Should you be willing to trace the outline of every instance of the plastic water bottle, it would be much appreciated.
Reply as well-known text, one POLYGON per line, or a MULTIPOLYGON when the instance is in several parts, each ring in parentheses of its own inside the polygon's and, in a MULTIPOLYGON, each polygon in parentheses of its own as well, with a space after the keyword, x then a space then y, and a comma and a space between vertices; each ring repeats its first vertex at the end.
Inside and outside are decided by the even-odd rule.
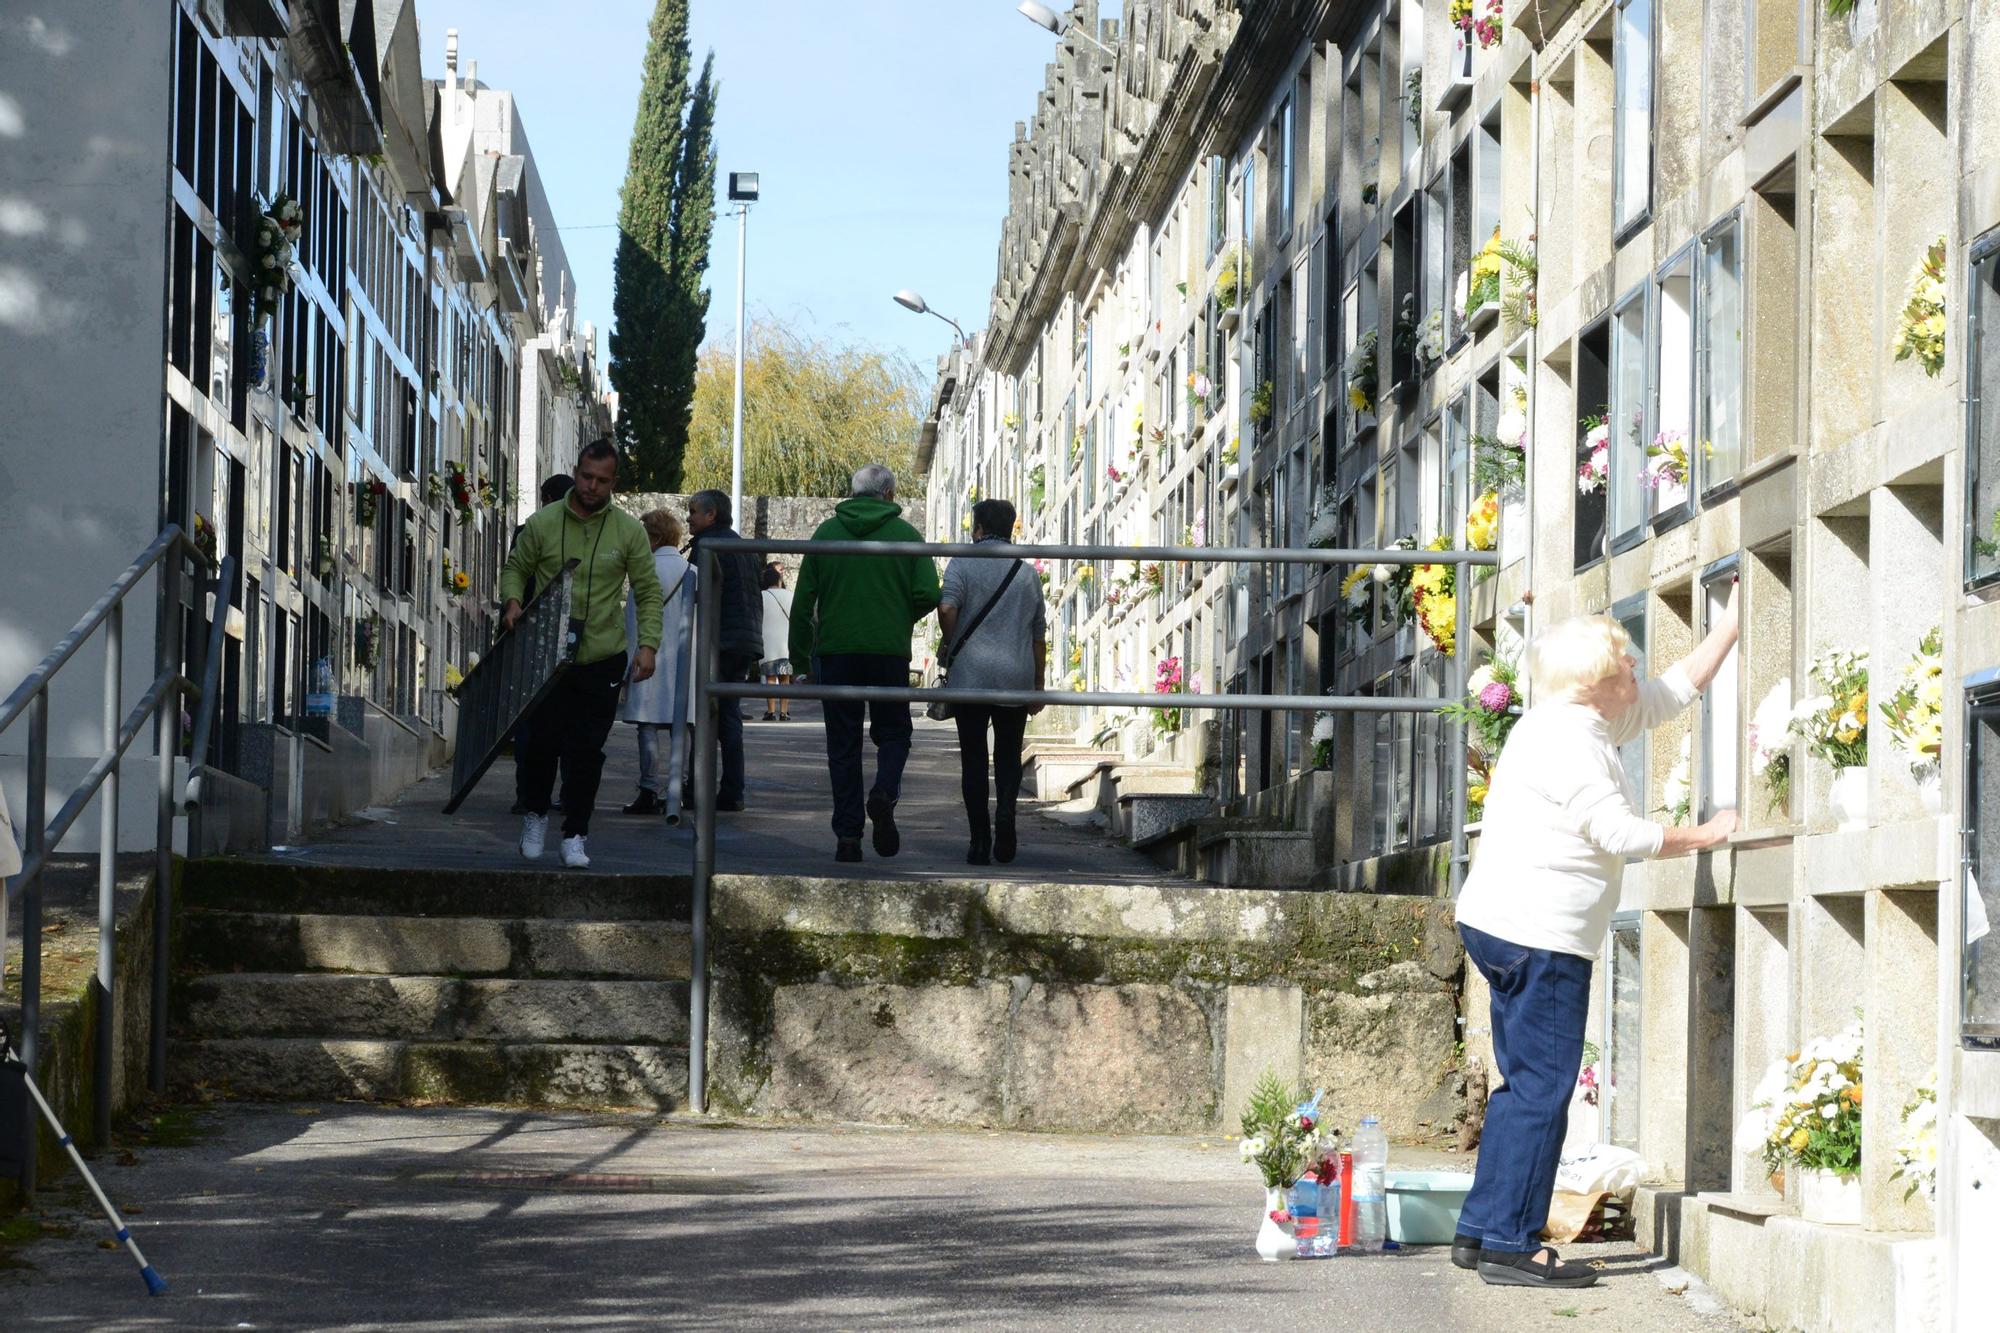
POLYGON ((1367 1253, 1382 1252, 1387 1238, 1387 1210, 1386 1177, 1388 1157, 1388 1143, 1376 1117, 1371 1115, 1363 1118, 1352 1149, 1355 1178, 1353 1186, 1355 1213, 1353 1240, 1357 1249, 1367 1253))

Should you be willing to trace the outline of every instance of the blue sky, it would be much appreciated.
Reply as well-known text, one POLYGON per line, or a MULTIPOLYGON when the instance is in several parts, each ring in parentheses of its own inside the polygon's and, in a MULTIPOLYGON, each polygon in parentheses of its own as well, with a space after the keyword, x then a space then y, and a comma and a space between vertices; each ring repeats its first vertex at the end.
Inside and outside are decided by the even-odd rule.
MULTIPOLYGON (((1015 122, 1029 117, 1057 40, 1015 12, 1013 0, 693 0, 694 63, 712 47, 719 77, 718 196, 728 170, 760 171, 764 196, 749 218, 750 312, 901 350, 927 371, 952 338, 948 326, 893 305, 893 292, 910 286, 971 331, 985 323, 1006 196, 1006 164, 1015 122)), ((421 9, 426 73, 442 73, 445 28, 459 29, 461 69, 476 60, 481 83, 515 92, 579 287, 583 315, 609 336, 616 218, 652 0, 580 0, 559 8, 540 0, 426 0, 421 9)), ((734 327, 736 224, 722 217, 711 253, 709 337, 726 337, 734 327)))

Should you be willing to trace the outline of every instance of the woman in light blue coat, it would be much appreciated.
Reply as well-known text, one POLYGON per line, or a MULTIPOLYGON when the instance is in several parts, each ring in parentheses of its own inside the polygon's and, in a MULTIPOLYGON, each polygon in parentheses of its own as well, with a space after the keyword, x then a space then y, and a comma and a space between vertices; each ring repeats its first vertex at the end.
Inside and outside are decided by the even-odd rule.
MULTIPOLYGON (((635 800, 622 808, 629 815, 664 815, 669 824, 678 824, 683 764, 692 717, 692 652, 696 573, 678 551, 684 535, 680 517, 662 508, 641 516, 648 534, 664 598, 662 639, 653 676, 643 682, 626 682, 618 720, 637 724, 640 762, 639 790, 635 800)), ((628 600, 627 617, 628 643, 636 644, 636 609, 628 600)))

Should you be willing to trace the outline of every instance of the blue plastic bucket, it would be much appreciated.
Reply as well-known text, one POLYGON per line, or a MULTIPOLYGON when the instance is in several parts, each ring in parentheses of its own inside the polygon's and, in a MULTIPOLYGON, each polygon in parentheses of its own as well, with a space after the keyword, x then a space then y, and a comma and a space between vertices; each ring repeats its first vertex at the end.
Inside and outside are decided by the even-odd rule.
POLYGON ((1454 1237, 1461 1210, 1473 1179, 1470 1174, 1450 1171, 1390 1171, 1387 1177, 1388 1238, 1405 1245, 1449 1244, 1454 1237))

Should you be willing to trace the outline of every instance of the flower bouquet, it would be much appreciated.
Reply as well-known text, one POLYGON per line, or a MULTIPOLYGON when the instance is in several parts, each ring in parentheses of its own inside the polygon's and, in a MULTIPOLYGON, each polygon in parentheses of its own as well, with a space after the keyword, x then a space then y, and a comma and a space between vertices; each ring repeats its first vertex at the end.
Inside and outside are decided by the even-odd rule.
POLYGON ((353 483, 355 502, 355 519, 357 527, 371 530, 375 523, 379 504, 387 492, 387 485, 379 479, 371 477, 353 483))
POLYGON ((1371 618, 1374 601, 1374 590, 1378 582, 1374 575, 1376 569, 1385 567, 1360 566, 1350 571, 1339 586, 1343 612, 1350 623, 1366 626, 1371 618))
POLYGON ((1578 474, 1578 488, 1581 495, 1600 494, 1606 489, 1609 473, 1609 444, 1608 421, 1603 415, 1585 417, 1580 424, 1584 434, 1581 450, 1583 457, 1578 474))
POLYGON ((1285 1192, 1305 1175, 1319 1168, 1328 1151, 1329 1141, 1318 1123, 1318 1107, 1324 1092, 1316 1091, 1307 1098, 1302 1089, 1294 1090, 1269 1069, 1258 1080, 1240 1117, 1239 1153, 1241 1160, 1256 1168, 1267 1192, 1256 1249, 1265 1260, 1296 1257, 1296 1240, 1289 1228, 1292 1218, 1285 1205, 1285 1192))
POLYGON ((1752 1094, 1750 1108, 1738 1123, 1734 1142, 1738 1152, 1757 1154, 1774 1178, 1791 1166, 1805 1172, 1807 1220, 1859 1221, 1858 1175, 1861 1163, 1862 1050, 1862 1027, 1859 1020, 1837 1036, 1811 1039, 1799 1050, 1772 1063, 1752 1094))
MULTIPOLYGON (((1448 657, 1454 654, 1456 625, 1455 566, 1443 563, 1429 563, 1410 567, 1409 588, 1411 606, 1416 620, 1441 653, 1448 657)), ((1426 546, 1428 550, 1444 550, 1450 547, 1450 538, 1440 537, 1426 546)))
POLYGON ((1934 378, 1942 372, 1945 353, 1945 294, 1944 275, 1947 241, 1940 235, 1930 246, 1911 274, 1909 295, 1898 320, 1893 342, 1895 359, 1901 361, 1914 357, 1927 375, 1934 378))
POLYGON ((1684 490, 1689 481, 1689 445, 1686 431, 1676 428, 1660 432, 1646 450, 1648 461, 1642 482, 1650 489, 1657 490, 1670 487, 1684 490))
POLYGON ((1748 736, 1751 774, 1764 780, 1768 793, 1767 814, 1780 815, 1788 810, 1791 772, 1792 716, 1791 683, 1788 676, 1775 684, 1756 709, 1748 728, 1748 736))
POLYGON ((1497 305, 1501 297, 1503 257, 1501 253, 1501 229, 1496 225, 1489 240, 1473 258, 1466 303, 1468 314, 1479 311, 1489 304, 1497 305))
POLYGON ((1326 711, 1316 712, 1311 735, 1311 767, 1323 769, 1331 767, 1335 727, 1335 715, 1326 711))
POLYGON ((1377 361, 1377 332, 1371 328, 1361 336, 1349 358, 1346 378, 1348 404, 1356 414, 1372 414, 1376 409, 1379 386, 1379 369, 1377 361))
POLYGON ((1479 6, 1476 0, 1449 0, 1448 17, 1450 22, 1477 42, 1481 49, 1489 48, 1501 41, 1504 36, 1504 19, 1501 0, 1485 0, 1484 6, 1479 6))
POLYGON ((1789 731, 1805 742, 1808 749, 1836 769, 1865 767, 1867 761, 1868 655, 1865 650, 1854 652, 1832 649, 1822 652, 1813 662, 1809 674, 1823 692, 1800 701, 1793 710, 1789 731))
MULTIPOLYGON (((1156 694, 1178 694, 1187 693, 1181 658, 1176 656, 1163 659, 1156 668, 1153 690, 1156 694)), ((1154 730, 1163 737, 1171 737, 1183 729, 1183 710, 1178 708, 1151 709, 1154 730)))
POLYGON ((1468 677, 1466 697, 1439 708, 1439 715, 1467 727, 1467 820, 1481 820, 1492 769, 1522 711, 1516 663, 1489 653, 1486 661, 1468 677))
POLYGON ((251 260, 257 284, 253 318, 260 323, 277 314, 280 300, 291 285, 289 266, 302 231, 303 209, 291 195, 280 192, 259 220, 251 260))
POLYGON ((1496 549, 1500 515, 1500 504, 1497 490, 1488 489, 1473 502, 1464 530, 1466 548, 1477 551, 1490 551, 1496 549))
POLYGON ((1198 417, 1206 408, 1213 386, 1206 372, 1198 369, 1187 376, 1186 382, 1190 414, 1198 417))
POLYGON ((1903 1135, 1893 1149, 1894 1168, 1890 1177, 1908 1182, 1904 1196, 1906 1200, 1921 1192, 1928 1201, 1935 1202, 1938 1159, 1938 1144, 1936 1094, 1936 1075, 1934 1070, 1914 1092, 1901 1113, 1903 1135))
POLYGON ((461 522, 469 522, 474 514, 473 487, 462 465, 453 461, 447 465, 449 470, 448 485, 453 506, 461 522))
POLYGON ((1907 756, 1913 773, 1922 781, 1936 777, 1941 762, 1944 692, 1941 628, 1935 626, 1921 640, 1915 653, 1900 671, 1896 689, 1882 706, 1883 724, 1895 745, 1907 756))

